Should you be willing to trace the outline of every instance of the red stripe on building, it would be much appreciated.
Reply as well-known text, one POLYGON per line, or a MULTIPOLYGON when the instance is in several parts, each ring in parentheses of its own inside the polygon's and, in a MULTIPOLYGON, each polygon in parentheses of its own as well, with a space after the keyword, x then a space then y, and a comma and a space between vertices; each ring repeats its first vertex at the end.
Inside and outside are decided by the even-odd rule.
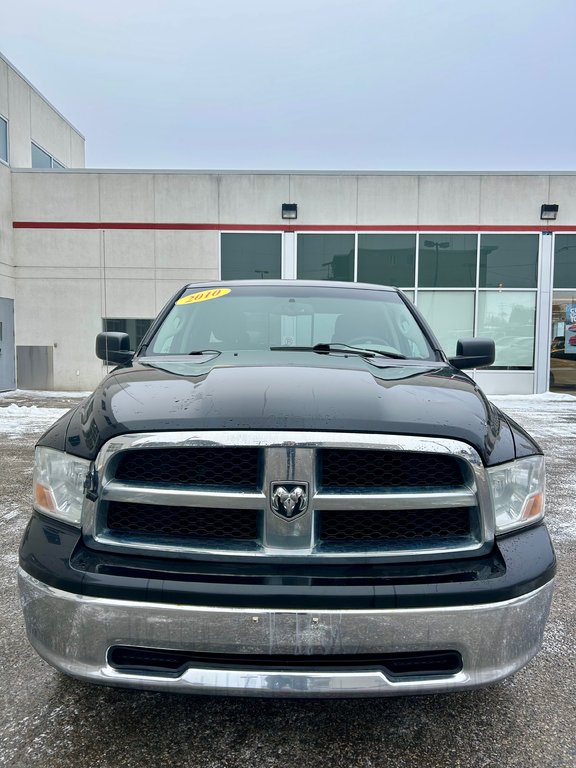
POLYGON ((97 230, 159 230, 182 231, 222 231, 285 232, 576 232, 576 225, 569 226, 549 225, 421 225, 330 225, 242 224, 179 223, 145 222, 65 222, 13 221, 13 229, 74 229, 97 230))

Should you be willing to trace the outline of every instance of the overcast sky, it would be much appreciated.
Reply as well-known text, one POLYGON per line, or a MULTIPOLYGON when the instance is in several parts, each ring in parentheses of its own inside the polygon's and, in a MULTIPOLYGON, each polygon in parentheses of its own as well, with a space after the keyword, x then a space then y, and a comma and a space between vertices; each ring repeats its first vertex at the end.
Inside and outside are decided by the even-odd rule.
POLYGON ((425 170, 576 170, 576 0, 212 0, 4 0, 1 13, 0 50, 86 137, 86 165, 103 168, 425 170))

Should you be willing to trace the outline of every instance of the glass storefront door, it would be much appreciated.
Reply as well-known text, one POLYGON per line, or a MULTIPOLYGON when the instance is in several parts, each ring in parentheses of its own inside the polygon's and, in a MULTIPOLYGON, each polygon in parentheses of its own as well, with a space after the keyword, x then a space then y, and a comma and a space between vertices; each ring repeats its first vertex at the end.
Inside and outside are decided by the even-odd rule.
POLYGON ((556 234, 554 242, 554 259, 552 317, 550 359, 550 377, 549 386, 552 391, 573 393, 576 389, 576 289, 570 286, 576 286, 576 234, 556 234))
POLYGON ((576 291, 554 291, 553 296, 551 342, 550 357, 550 390, 558 392, 568 392, 573 393, 576 389, 576 291))

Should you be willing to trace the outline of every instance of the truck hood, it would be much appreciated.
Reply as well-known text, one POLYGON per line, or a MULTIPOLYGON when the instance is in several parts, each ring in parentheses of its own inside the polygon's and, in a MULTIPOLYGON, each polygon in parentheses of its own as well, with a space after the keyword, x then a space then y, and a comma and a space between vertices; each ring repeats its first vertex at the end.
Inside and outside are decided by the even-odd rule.
POLYGON ((235 355, 194 359, 161 360, 149 358, 110 373, 90 397, 49 431, 40 442, 86 458, 93 458, 106 441, 119 434, 156 431, 209 430, 290 430, 401 434, 452 438, 462 440, 476 448, 486 464, 496 464, 514 458, 515 450, 511 429, 502 413, 492 405, 469 377, 444 363, 414 363, 380 358, 369 360, 354 356, 281 353, 263 358, 235 355))

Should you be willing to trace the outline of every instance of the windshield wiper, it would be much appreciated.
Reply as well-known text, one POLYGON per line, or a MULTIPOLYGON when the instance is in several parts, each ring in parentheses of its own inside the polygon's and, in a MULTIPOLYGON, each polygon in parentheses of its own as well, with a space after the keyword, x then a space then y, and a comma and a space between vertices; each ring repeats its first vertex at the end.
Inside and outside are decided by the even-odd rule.
POLYGON ((328 354, 331 352, 339 352, 353 354, 368 358, 379 356, 397 359, 406 359, 406 356, 395 352, 387 352, 379 350, 355 347, 344 343, 337 342, 335 343, 319 343, 313 346, 276 346, 270 347, 270 351, 309 351, 321 354, 328 354))
POLYGON ((211 349, 207 349, 205 350, 195 350, 188 353, 186 354, 191 355, 195 355, 199 356, 209 354, 220 355, 222 351, 211 349))

